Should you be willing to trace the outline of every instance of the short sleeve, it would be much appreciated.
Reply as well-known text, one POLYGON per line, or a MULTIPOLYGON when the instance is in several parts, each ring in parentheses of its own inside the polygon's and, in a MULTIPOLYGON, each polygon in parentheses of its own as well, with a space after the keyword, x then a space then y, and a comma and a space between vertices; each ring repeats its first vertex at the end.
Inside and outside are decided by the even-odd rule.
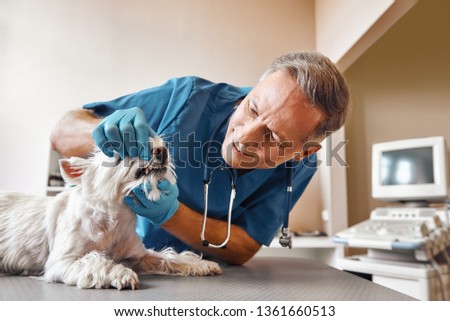
POLYGON ((105 117, 117 110, 126 109, 134 107, 140 107, 144 112, 151 128, 153 128, 157 133, 161 133, 162 127, 166 126, 177 117, 191 93, 194 81, 192 77, 186 77, 182 78, 175 78, 170 80, 163 85, 147 89, 120 97, 109 101, 96 102, 85 104, 82 108, 92 110, 98 117, 105 117))

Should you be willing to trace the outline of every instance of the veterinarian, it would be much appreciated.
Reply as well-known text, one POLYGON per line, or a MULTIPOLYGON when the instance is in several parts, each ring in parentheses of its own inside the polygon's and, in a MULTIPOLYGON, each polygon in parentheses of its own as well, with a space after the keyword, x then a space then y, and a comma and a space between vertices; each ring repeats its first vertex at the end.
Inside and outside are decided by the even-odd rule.
MULTIPOLYGON (((165 193, 157 203, 146 200, 140 188, 124 201, 137 213, 137 231, 148 248, 160 249, 170 246, 179 251, 190 248, 231 264, 244 264, 264 245, 269 245, 282 226, 285 204, 285 161, 296 160, 293 177, 292 205, 299 199, 316 170, 317 162, 316 152, 320 149, 320 142, 328 135, 343 126, 348 111, 349 95, 345 80, 332 62, 319 53, 301 52, 285 55, 274 60, 254 88, 243 88, 221 83, 215 83, 196 77, 188 77, 173 79, 162 85, 109 101, 86 104, 82 109, 71 112, 64 116, 52 134, 52 147, 65 157, 76 156, 87 157, 95 143, 109 156, 114 149, 121 157, 138 156, 148 160, 151 153, 147 137, 156 133, 164 138, 176 168, 178 180, 176 186, 164 181, 158 186, 165 193), (236 195, 233 206, 230 240, 225 249, 202 247, 201 237, 204 202, 203 172, 206 142, 214 140, 217 152, 212 156, 214 164, 227 164, 237 172, 236 195)), ((231 179, 226 171, 217 171, 209 189, 208 217, 205 237, 210 243, 221 244, 227 233, 227 217, 231 179)))

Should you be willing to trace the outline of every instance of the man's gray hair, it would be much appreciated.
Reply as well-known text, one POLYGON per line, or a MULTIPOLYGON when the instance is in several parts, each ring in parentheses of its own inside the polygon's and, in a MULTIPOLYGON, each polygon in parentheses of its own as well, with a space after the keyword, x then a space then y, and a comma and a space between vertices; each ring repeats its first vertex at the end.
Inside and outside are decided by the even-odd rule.
POLYGON ((324 120, 317 126, 315 130, 305 141, 320 141, 330 134, 343 126, 349 112, 349 92, 347 84, 343 76, 332 61, 320 53, 316 52, 308 52, 299 52, 289 53, 274 60, 271 65, 260 78, 263 79, 272 73, 279 70, 287 71, 297 82, 304 95, 312 106, 319 109, 325 116, 324 120))

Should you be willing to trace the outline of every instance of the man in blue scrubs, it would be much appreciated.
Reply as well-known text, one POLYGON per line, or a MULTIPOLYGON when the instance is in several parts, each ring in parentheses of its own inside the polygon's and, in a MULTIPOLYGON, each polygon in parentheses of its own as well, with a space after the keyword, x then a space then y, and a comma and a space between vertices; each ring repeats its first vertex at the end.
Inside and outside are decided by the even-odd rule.
MULTIPOLYGON (((88 156, 94 141, 108 156, 117 151, 122 158, 139 156, 147 160, 151 152, 147 138, 155 133, 165 138, 179 180, 175 186, 165 181, 158 186, 164 191, 163 196, 158 202, 152 202, 143 197, 142 189, 137 189, 124 201, 137 215, 137 230, 148 248, 161 249, 169 246, 181 251, 186 249, 197 250, 231 264, 243 264, 253 256, 263 244, 268 246, 282 225, 285 212, 286 161, 296 160, 293 179, 292 205, 299 199, 316 170, 316 151, 320 149, 320 141, 343 125, 347 114, 349 95, 345 80, 330 60, 318 53, 302 52, 285 55, 275 60, 254 88, 243 88, 221 83, 215 83, 196 77, 175 78, 160 86, 104 102, 90 103, 64 117, 52 135, 52 146, 64 156, 88 156), (200 236, 204 209, 203 180, 205 157, 209 157, 210 168, 222 165, 234 168, 237 175, 236 188, 237 192, 233 207, 231 237, 225 249, 202 247, 200 236), (206 154, 206 143, 213 141, 212 152, 206 154)), ((226 236, 230 186, 230 178, 227 171, 214 171, 209 191, 208 217, 205 239, 214 244, 221 244, 226 236)))

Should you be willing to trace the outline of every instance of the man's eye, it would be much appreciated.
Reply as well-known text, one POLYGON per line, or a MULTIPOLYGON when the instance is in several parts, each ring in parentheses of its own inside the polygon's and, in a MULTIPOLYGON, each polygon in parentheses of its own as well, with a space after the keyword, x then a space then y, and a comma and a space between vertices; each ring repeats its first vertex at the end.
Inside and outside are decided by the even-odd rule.
POLYGON ((256 117, 258 116, 257 110, 249 104, 248 103, 247 108, 252 115, 256 117))

